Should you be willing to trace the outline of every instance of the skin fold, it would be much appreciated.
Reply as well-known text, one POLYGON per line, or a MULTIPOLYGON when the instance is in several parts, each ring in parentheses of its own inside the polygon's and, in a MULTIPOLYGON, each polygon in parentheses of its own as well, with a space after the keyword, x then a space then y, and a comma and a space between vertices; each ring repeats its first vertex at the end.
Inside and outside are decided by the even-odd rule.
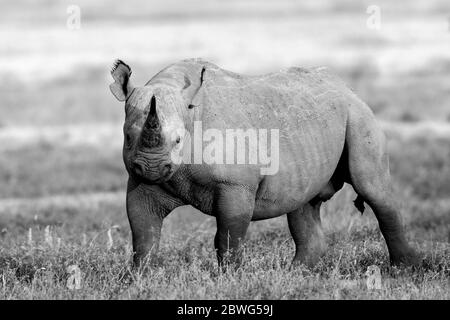
POLYGON ((161 71, 142 87, 134 87, 130 80, 131 70, 123 61, 117 61, 111 73, 115 81, 110 87, 117 99, 125 102, 125 112, 123 160, 129 175, 127 194, 127 210, 133 236, 134 260, 136 267, 152 252, 157 252, 163 218, 178 206, 189 205, 217 218, 217 231, 214 241, 219 264, 240 263, 241 257, 239 249, 251 221, 271 218, 286 214, 290 231, 296 246, 294 264, 314 265, 327 248, 320 221, 320 206, 346 183, 351 184, 358 195, 357 205, 362 211, 364 201, 373 209, 386 242, 392 264, 417 264, 419 260, 417 255, 407 243, 401 222, 399 205, 392 192, 385 138, 369 107, 338 79, 324 68, 310 69, 292 68, 260 76, 248 76, 232 73, 200 59, 191 59, 178 62, 161 71), (228 129, 279 129, 279 167, 277 173, 270 175, 261 174, 262 164, 189 164, 172 162, 171 152, 182 149, 188 142, 188 135, 193 136, 194 121, 200 121, 204 130, 212 128, 224 133, 228 129))

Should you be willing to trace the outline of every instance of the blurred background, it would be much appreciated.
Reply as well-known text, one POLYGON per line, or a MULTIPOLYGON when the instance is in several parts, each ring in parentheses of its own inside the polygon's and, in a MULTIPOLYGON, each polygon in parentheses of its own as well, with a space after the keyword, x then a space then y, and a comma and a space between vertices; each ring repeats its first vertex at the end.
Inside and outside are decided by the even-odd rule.
MULTIPOLYGON (((237 73, 260 74, 292 66, 311 67, 325 65, 343 78, 372 109, 388 135, 392 174, 399 193, 406 203, 406 220, 418 222, 413 236, 449 241, 450 199, 450 4, 449 0, 411 1, 330 1, 255 0, 119 1, 45 1, 17 0, 1 3, 0 19, 0 227, 5 248, 17 240, 11 234, 25 237, 30 227, 52 225, 63 235, 74 231, 74 236, 97 231, 115 224, 124 226, 121 231, 128 244, 128 229, 124 206, 127 175, 121 160, 123 106, 111 94, 108 87, 111 82, 109 71, 115 58, 120 58, 132 67, 134 84, 142 84, 163 67, 184 58, 201 57, 237 73), (430 236, 429 227, 436 231, 430 236)), ((330 229, 347 228, 355 211, 351 204, 354 194, 348 189, 328 204, 323 213, 330 229)), ((181 221, 184 229, 188 223, 186 215, 180 214, 170 221, 181 221)), ((270 228, 279 222, 270 222, 265 225, 270 228)))

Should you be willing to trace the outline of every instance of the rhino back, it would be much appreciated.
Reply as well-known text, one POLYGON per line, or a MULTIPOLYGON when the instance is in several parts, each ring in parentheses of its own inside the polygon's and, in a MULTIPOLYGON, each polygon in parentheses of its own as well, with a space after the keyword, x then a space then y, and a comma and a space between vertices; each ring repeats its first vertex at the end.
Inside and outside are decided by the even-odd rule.
MULTIPOLYGON (((203 130, 210 128, 218 129, 225 133, 226 129, 273 129, 279 129, 279 170, 275 175, 263 176, 252 166, 226 165, 204 165, 204 170, 193 165, 183 177, 188 177, 199 185, 203 185, 208 181, 226 181, 227 183, 247 185, 257 188, 254 219, 266 218, 286 213, 309 201, 327 185, 337 166, 344 147, 348 108, 349 104, 360 103, 351 90, 347 88, 343 82, 323 68, 314 69, 292 68, 269 74, 256 76, 243 75, 224 70, 206 61, 196 59, 183 61, 167 68, 154 77, 149 83, 169 81, 180 84, 184 76, 193 77, 204 69, 203 82, 191 103, 197 107, 192 109, 193 120, 202 121, 203 130)), ((193 197, 188 194, 197 193, 188 188, 186 199, 193 197)))
MULTIPOLYGON (((192 103, 198 105, 195 118, 202 121, 203 129, 212 128, 221 130, 232 129, 274 129, 279 129, 279 172, 274 175, 259 177, 256 212, 260 210, 273 215, 281 214, 298 207, 299 203, 308 201, 318 193, 329 181, 336 168, 344 147, 348 102, 354 100, 354 95, 340 80, 325 70, 321 69, 308 70, 299 68, 291 68, 280 72, 259 76, 243 76, 217 68, 206 71, 204 84, 192 103)), ((225 178, 230 178, 229 171, 221 171, 225 178)), ((234 174, 233 178, 246 177, 246 175, 234 174)), ((229 168, 230 173, 236 168, 229 168)))

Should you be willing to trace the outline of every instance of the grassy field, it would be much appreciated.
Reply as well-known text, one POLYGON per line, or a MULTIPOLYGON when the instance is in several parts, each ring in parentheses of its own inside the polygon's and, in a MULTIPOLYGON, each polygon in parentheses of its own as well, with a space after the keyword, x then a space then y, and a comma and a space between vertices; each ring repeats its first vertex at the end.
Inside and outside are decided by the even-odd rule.
POLYGON ((345 188, 323 207, 322 218, 328 238, 329 250, 317 266, 311 269, 289 269, 294 247, 284 217, 260 222, 252 223, 245 247, 245 257, 243 267, 223 274, 218 272, 213 244, 215 220, 188 207, 178 209, 165 219, 160 252, 150 271, 143 274, 130 272, 130 234, 124 206, 124 192, 125 178, 119 156, 92 155, 93 150, 61 151, 57 152, 45 149, 28 153, 21 150, 23 167, 36 174, 25 174, 27 181, 4 189, 4 193, 14 198, 0 200, 0 299, 171 299, 235 299, 239 298, 276 299, 450 299, 450 238, 449 163, 450 147, 449 140, 392 141, 391 161, 398 194, 404 201, 403 215, 409 240, 423 255, 424 261, 418 270, 389 268, 386 247, 372 212, 368 210, 361 216, 352 205, 355 195, 351 187, 345 188), (365 273, 369 265, 378 265, 382 273, 382 288, 378 290, 367 290, 365 273), (76 264, 82 272, 81 290, 69 290, 66 285, 69 274, 66 268, 76 264), (39 165, 39 152, 49 155, 48 168, 57 167, 60 162, 69 170, 51 170, 39 165), (89 165, 84 160, 84 152, 91 154, 89 165), (397 143, 402 143, 402 152, 398 151, 397 143), (26 194, 40 196, 22 198, 26 194), (27 185, 28 189, 22 189, 20 185, 27 185), (37 162, 30 165, 30 159, 37 162))
MULTIPOLYGON (((449 260, 448 231, 444 224, 448 223, 447 208, 436 209, 435 204, 413 203, 411 210, 416 217, 410 219, 408 226, 408 238, 426 257, 421 268, 415 271, 389 268, 385 246, 373 218, 361 218, 349 206, 333 204, 322 212, 328 224, 338 220, 343 230, 329 230, 329 251, 314 269, 289 269, 290 260, 293 254, 293 245, 283 218, 252 224, 247 241, 243 266, 237 270, 222 274, 218 272, 212 242, 215 224, 213 220, 205 218, 194 213, 176 212, 165 222, 161 251, 149 272, 144 274, 130 272, 129 266, 130 249, 128 229, 124 220, 121 196, 109 201, 96 200, 80 206, 54 205, 33 210, 32 214, 25 214, 12 218, 2 218, 2 225, 7 225, 7 231, 2 231, 1 265, 2 269, 1 298, 6 299, 213 299, 435 299, 449 299, 449 260), (365 273, 369 265, 378 265, 382 272, 382 288, 378 290, 367 290, 365 273), (76 264, 82 271, 81 290, 70 290, 65 286, 69 275, 66 271, 67 266, 76 264), (109 240, 107 230, 112 227, 112 246, 109 240), (428 210, 429 215, 426 219, 422 217, 423 210, 428 210), (51 226, 47 236, 45 230, 47 224, 51 226), (356 220, 350 228, 350 222, 356 220)), ((347 193, 339 196, 350 200, 347 193)))
POLYGON ((448 20, 449 2, 442 0, 397 5, 387 0, 378 1, 382 11, 382 30, 377 32, 365 28, 367 3, 318 1, 302 3, 295 1, 208 1, 190 0, 174 6, 172 0, 130 4, 78 1, 82 12, 82 29, 69 32, 66 27, 66 2, 39 4, 26 0, 19 0, 3 6, 0 15, 0 38, 4 44, 0 49, 0 299, 450 299, 450 92, 448 86, 450 74, 450 54, 448 20), (125 210, 125 189, 127 176, 121 158, 123 107, 109 94, 108 85, 111 81, 108 70, 114 58, 121 57, 132 65, 135 84, 141 84, 161 68, 180 59, 201 56, 233 71, 251 74, 273 71, 293 65, 304 66, 327 65, 347 82, 383 122, 388 136, 391 168, 395 189, 403 204, 402 213, 409 241, 423 256, 422 266, 414 270, 389 267, 386 246, 370 208, 361 215, 351 204, 357 195, 347 186, 323 206, 321 213, 329 248, 326 254, 314 268, 289 268, 295 249, 284 217, 252 223, 246 240, 243 266, 222 274, 218 270, 213 243, 215 220, 189 207, 179 208, 165 219, 159 254, 146 273, 131 271, 131 236, 125 210), (416 124, 428 123, 442 129, 440 134, 426 130, 410 135, 389 126, 388 120, 414 130, 416 124), (382 289, 370 290, 366 284, 368 266, 381 268, 382 289), (75 265, 81 270, 81 288, 73 290, 66 286, 72 275, 68 268, 75 265))

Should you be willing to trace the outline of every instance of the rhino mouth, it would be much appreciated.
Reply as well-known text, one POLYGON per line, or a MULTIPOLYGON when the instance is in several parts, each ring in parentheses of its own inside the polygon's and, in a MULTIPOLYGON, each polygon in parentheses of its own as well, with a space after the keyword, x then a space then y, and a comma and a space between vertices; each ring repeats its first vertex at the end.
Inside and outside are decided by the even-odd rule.
POLYGON ((135 179, 142 182, 143 183, 151 185, 164 183, 165 182, 169 181, 172 177, 173 173, 172 173, 165 176, 156 178, 150 178, 145 176, 137 175, 139 174, 134 174, 135 179))
POLYGON ((172 177, 175 171, 173 165, 169 163, 163 164, 157 167, 149 168, 143 161, 135 160, 132 165, 133 173, 142 180, 146 182, 146 183, 155 184, 159 183, 166 182, 172 177))

